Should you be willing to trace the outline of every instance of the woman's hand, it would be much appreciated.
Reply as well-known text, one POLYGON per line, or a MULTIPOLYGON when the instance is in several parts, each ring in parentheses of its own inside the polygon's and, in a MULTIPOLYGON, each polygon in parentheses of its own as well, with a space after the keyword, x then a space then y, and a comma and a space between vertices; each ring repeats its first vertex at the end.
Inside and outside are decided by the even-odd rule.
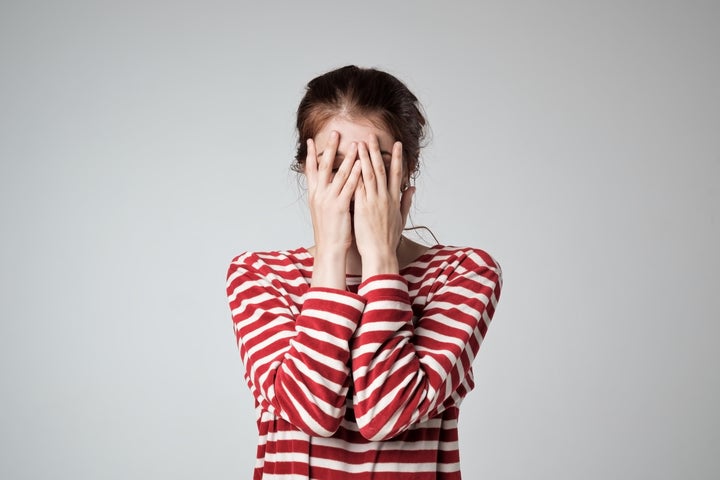
POLYGON ((402 143, 394 142, 389 170, 386 172, 377 137, 372 134, 367 144, 361 143, 357 146, 362 175, 354 194, 354 222, 356 243, 362 259, 362 274, 363 280, 378 274, 399 272, 397 249, 409 211, 414 191, 413 187, 401 192, 403 177, 402 143))
POLYGON ((353 142, 339 167, 335 170, 334 166, 339 140, 338 132, 332 131, 319 160, 314 141, 309 138, 305 170, 308 186, 308 197, 314 233, 315 247, 312 286, 346 289, 345 273, 347 253, 352 243, 350 204, 359 181, 361 171, 359 162, 355 162, 357 154, 357 144, 353 142))

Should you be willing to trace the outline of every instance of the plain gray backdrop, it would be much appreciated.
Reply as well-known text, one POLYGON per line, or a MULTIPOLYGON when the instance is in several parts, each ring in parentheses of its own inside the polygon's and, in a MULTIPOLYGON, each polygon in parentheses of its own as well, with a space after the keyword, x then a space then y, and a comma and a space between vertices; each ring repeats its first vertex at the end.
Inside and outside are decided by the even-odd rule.
POLYGON ((256 439, 252 400, 245 385, 224 290, 227 265, 242 250, 289 248, 313 243, 303 192, 289 169, 294 151, 293 115, 308 79, 349 63, 382 68, 402 78, 424 103, 433 132, 417 185, 413 222, 430 226, 442 243, 483 247, 501 261, 506 279, 500 306, 475 364, 477 386, 462 406, 460 444, 466 479, 712 479, 720 477, 720 281, 720 27, 720 4, 715 1, 406 1, 320 2, 3 0, 0 4, 0 217, 2 232, 0 263, 0 477, 4 479, 250 478, 256 439))

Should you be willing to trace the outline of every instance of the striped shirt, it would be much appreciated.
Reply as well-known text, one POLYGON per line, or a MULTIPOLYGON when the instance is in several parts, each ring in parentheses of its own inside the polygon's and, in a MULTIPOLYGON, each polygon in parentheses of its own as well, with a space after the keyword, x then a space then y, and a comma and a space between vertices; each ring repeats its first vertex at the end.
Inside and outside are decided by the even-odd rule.
POLYGON ((246 252, 233 259, 228 271, 227 293, 246 381, 255 400, 259 438, 254 479, 351 479, 355 480, 460 479, 457 420, 461 401, 473 387, 472 364, 492 318, 499 297, 502 282, 500 267, 489 255, 480 249, 435 246, 395 274, 376 275, 361 282, 359 276, 347 276, 347 290, 310 287, 314 259, 305 248, 279 252, 246 252))

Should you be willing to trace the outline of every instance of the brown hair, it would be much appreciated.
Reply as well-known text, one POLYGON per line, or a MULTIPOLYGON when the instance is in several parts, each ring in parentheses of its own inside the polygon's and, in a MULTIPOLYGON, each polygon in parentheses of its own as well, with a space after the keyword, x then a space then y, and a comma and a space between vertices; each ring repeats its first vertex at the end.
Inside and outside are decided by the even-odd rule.
POLYGON ((307 139, 314 137, 317 133, 330 118, 339 115, 351 118, 370 117, 376 119, 391 132, 394 138, 402 143, 405 166, 409 178, 414 178, 418 172, 419 155, 426 132, 426 121, 417 97, 397 78, 383 71, 350 65, 326 73, 313 79, 307 84, 306 91, 298 107, 296 125, 298 136, 297 150, 293 170, 297 172, 303 172, 307 150, 307 139))

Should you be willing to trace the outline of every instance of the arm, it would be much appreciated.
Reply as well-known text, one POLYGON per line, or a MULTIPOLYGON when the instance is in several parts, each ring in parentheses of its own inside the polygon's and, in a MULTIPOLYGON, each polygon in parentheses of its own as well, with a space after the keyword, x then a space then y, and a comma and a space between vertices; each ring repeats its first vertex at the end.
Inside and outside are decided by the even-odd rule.
POLYGON ((454 270, 443 269, 428 295, 428 302, 415 326, 406 281, 402 276, 390 274, 378 275, 365 280, 358 291, 366 300, 366 307, 353 341, 352 360, 355 414, 362 434, 373 441, 392 438, 414 424, 434 416, 459 400, 466 392, 462 387, 494 312, 501 288, 501 270, 486 253, 477 250, 469 253, 456 264, 454 270))
POLYGON ((255 398, 262 409, 273 412, 308 434, 327 437, 335 432, 344 415, 349 379, 349 340, 354 332, 364 305, 362 298, 345 291, 345 267, 348 248, 351 242, 350 205, 361 167, 353 165, 357 147, 352 145, 338 168, 334 168, 339 141, 338 132, 329 132, 323 155, 318 159, 314 140, 309 139, 305 168, 308 185, 308 197, 316 243, 311 288, 304 293, 301 301, 294 300, 287 290, 294 290, 295 299, 299 295, 295 273, 279 267, 272 268, 256 257, 245 255, 234 260, 228 273, 227 289, 239 348, 246 371, 246 379, 255 398), (301 312, 294 306, 301 303, 301 312))
POLYGON ((246 254, 236 258, 230 266, 227 279, 227 291, 237 342, 245 369, 245 376, 252 393, 261 408, 273 412, 306 433, 318 436, 329 436, 335 432, 344 415, 347 392, 349 385, 349 344, 365 303, 359 296, 344 291, 318 287, 307 290, 303 297, 301 311, 298 312, 286 288, 289 277, 284 280, 280 270, 275 271, 256 256, 246 254))

